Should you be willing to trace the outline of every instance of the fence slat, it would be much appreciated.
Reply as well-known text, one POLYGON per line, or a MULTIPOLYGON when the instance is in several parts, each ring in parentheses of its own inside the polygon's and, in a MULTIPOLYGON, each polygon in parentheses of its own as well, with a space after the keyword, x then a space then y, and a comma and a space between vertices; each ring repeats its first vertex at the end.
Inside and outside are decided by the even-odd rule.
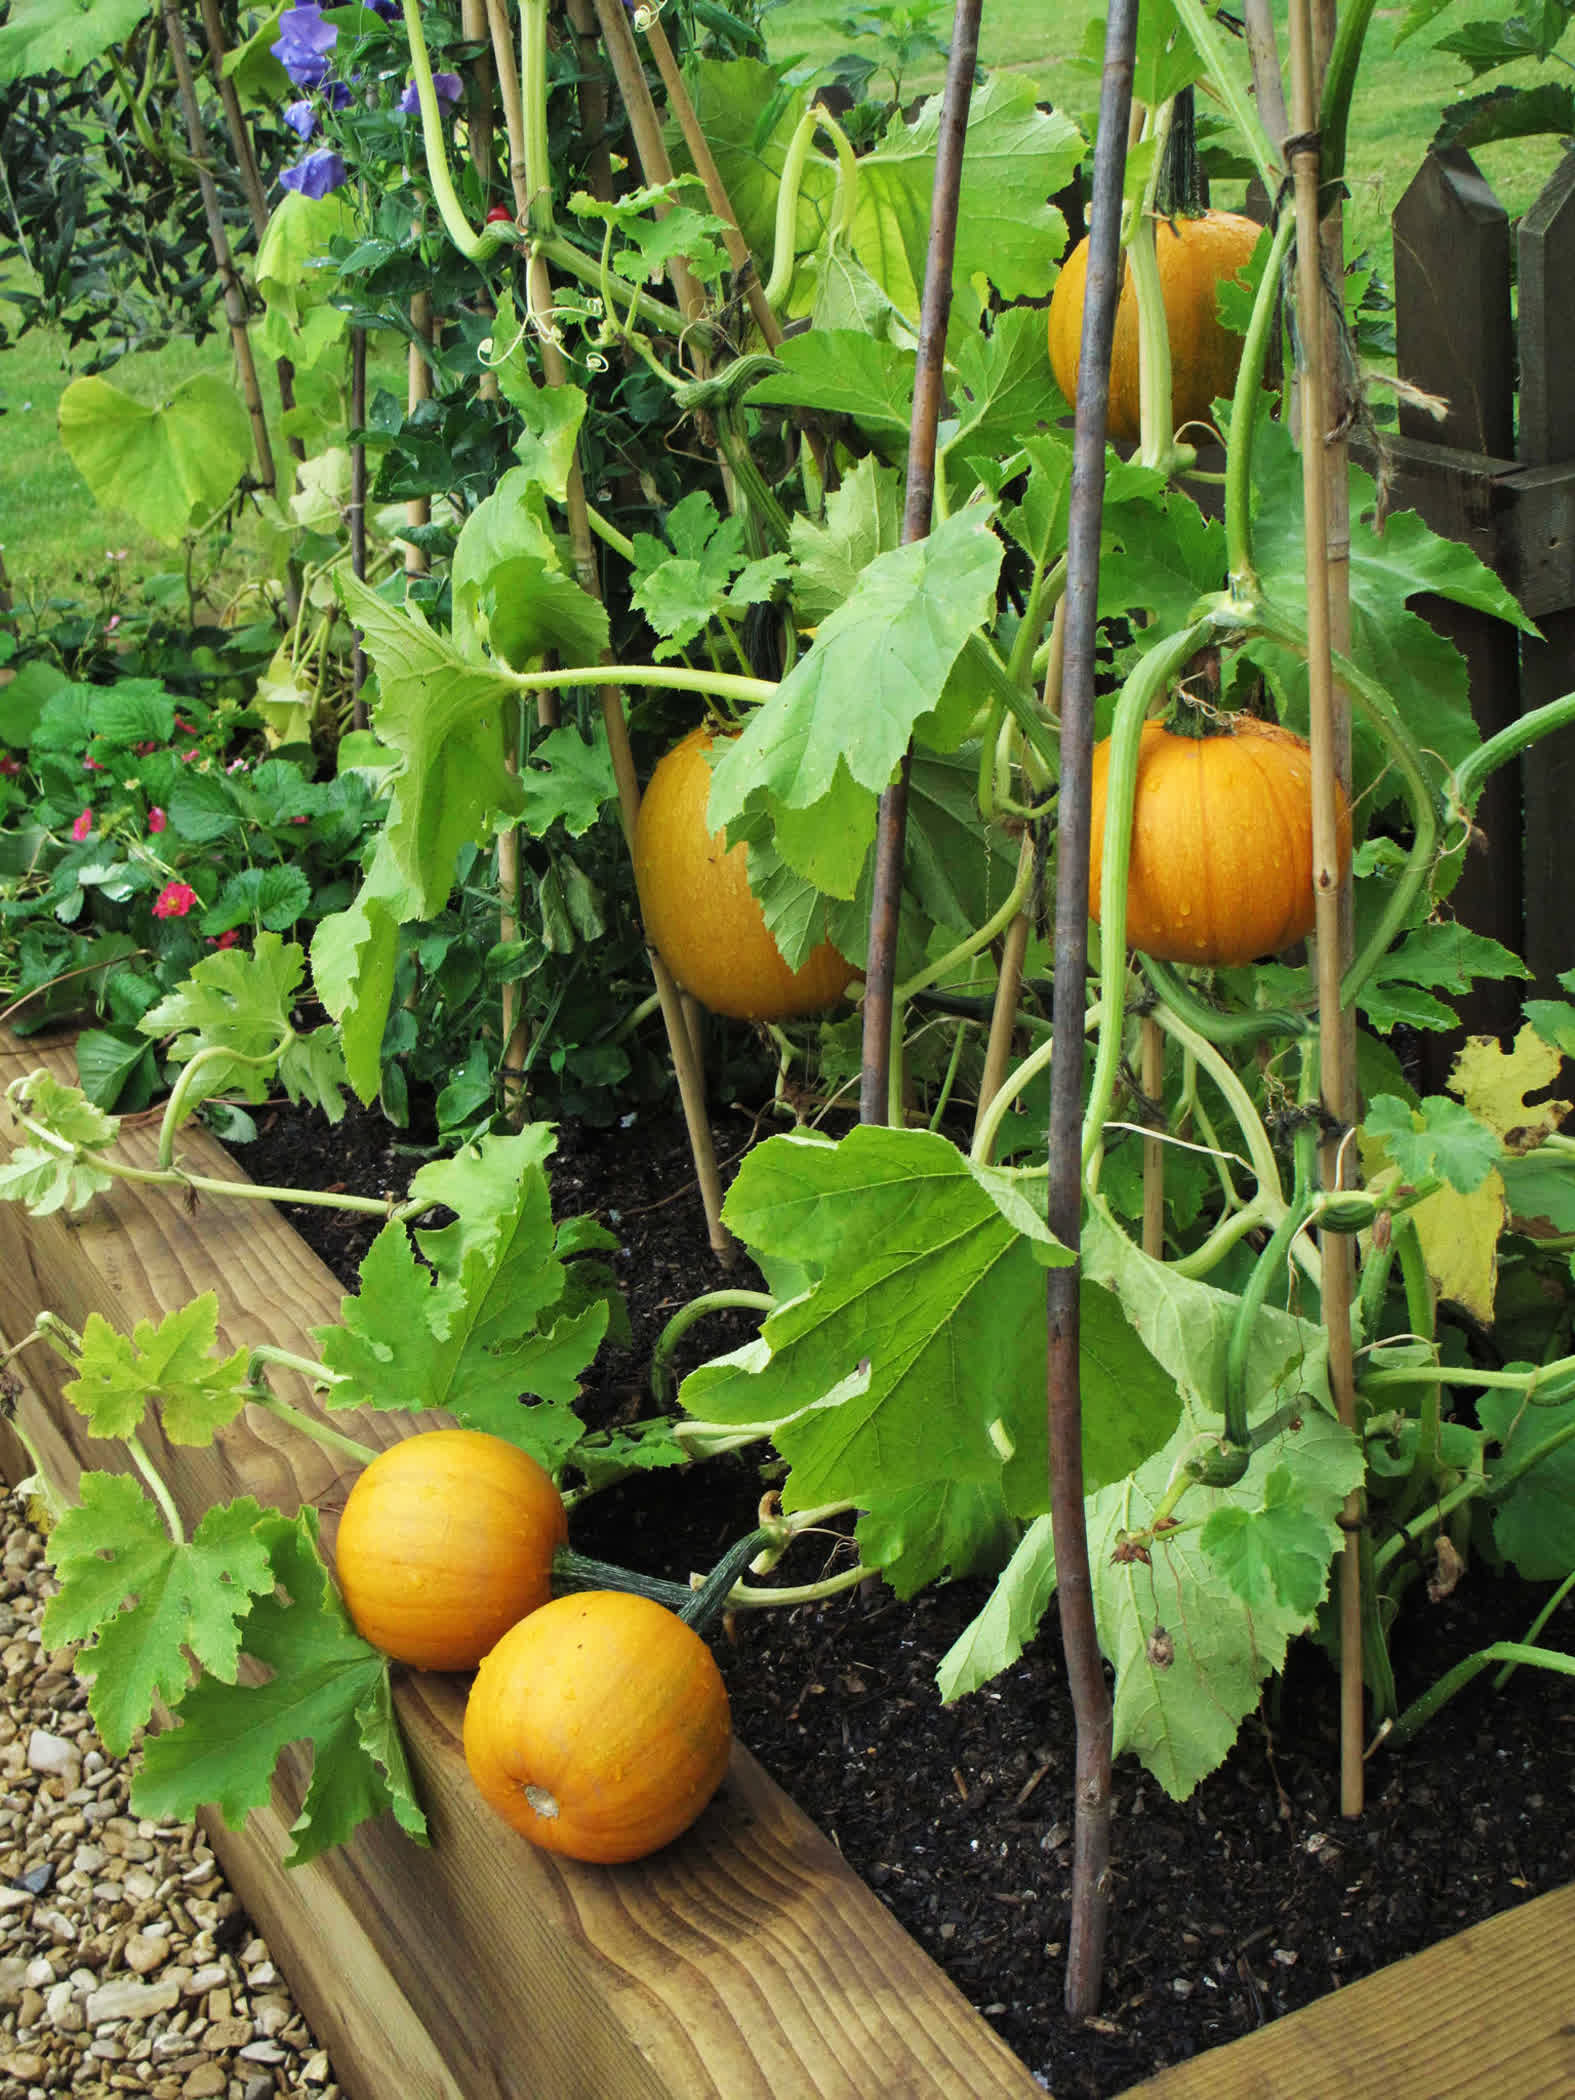
MULTIPOLYGON (((1527 466, 1544 467, 1575 460, 1575 393, 1568 381, 1570 347, 1575 341, 1575 161, 1567 157, 1521 223, 1519 231, 1519 353, 1521 373, 1519 456, 1527 466)), ((1537 745, 1524 761, 1525 833, 1525 957, 1538 977, 1538 990, 1549 990, 1552 974, 1575 963, 1575 931, 1569 920, 1569 833, 1575 801, 1575 732, 1564 732, 1537 745)), ((1575 688, 1575 607, 1541 615, 1542 642, 1524 641, 1521 647, 1521 705, 1528 710, 1575 688)))
MULTIPOLYGON (((1479 543, 1477 551, 1494 566, 1501 566, 1500 526, 1504 507, 1494 479, 1513 452, 1514 374, 1508 214, 1466 151, 1430 151, 1393 213, 1397 364, 1404 379, 1449 403, 1442 422, 1402 399, 1398 412, 1402 440, 1424 441, 1437 471, 1409 487, 1402 467, 1395 500, 1416 503, 1434 530, 1479 543)), ((1468 855, 1450 906, 1462 923, 1518 951, 1522 939, 1521 791, 1517 768, 1505 768, 1487 784, 1477 815, 1486 848, 1468 855)), ((1484 737, 1513 721, 1522 704, 1515 632, 1487 614, 1438 598, 1422 597, 1414 607, 1461 650, 1468 667, 1473 715, 1484 737)), ((1497 1033, 1512 1025, 1518 1002, 1513 988, 1487 983, 1459 1004, 1463 1025, 1472 1032, 1497 1033)), ((1429 1084, 1442 1085, 1452 1056, 1452 1043, 1429 1041, 1425 1060, 1429 1084)))
POLYGON ((1429 153, 1393 213, 1397 362, 1402 376, 1450 404, 1442 424, 1421 409, 1401 401, 1398 422, 1403 435, 1502 458, 1512 452, 1514 347, 1511 323, 1509 221, 1505 210, 1467 152, 1452 148, 1429 153))

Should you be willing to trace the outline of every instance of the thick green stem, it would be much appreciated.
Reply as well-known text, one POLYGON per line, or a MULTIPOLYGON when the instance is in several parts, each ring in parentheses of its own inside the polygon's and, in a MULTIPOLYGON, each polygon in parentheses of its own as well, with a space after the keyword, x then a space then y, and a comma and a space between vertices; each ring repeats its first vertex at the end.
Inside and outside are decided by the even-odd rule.
POLYGON ((1454 1510, 1470 1500, 1497 1501, 1528 1472, 1575 1439, 1575 1422, 1571 1422, 1522 1454, 1513 1464, 1502 1467, 1490 1480, 1483 1474, 1472 1474, 1385 1541, 1374 1555, 1374 1569, 1380 1573, 1422 1535, 1441 1526, 1454 1510))
MULTIPOLYGON (((1256 572, 1252 556, 1251 514, 1252 458, 1264 371, 1277 314, 1280 277, 1295 231, 1294 217, 1287 211, 1274 230, 1270 253, 1259 285, 1233 393, 1225 481, 1224 514, 1227 568, 1233 593, 1250 599, 1256 592, 1256 572)), ((1266 185, 1273 196, 1278 185, 1273 179, 1266 185)))
POLYGON ((449 238, 462 255, 479 266, 500 248, 514 245, 518 235, 512 224, 488 225, 479 235, 471 228, 457 194, 448 165, 442 120, 417 0, 401 0, 410 47, 411 64, 417 95, 426 168, 439 214, 449 238))
POLYGON ((547 109, 547 0, 520 0, 520 84, 523 156, 530 229, 536 237, 549 236, 554 229, 547 109))
POLYGON ((758 1529, 739 1541, 726 1553, 703 1583, 679 1610, 679 1616, 701 1634, 729 1608, 730 1594, 741 1576, 759 1552, 772 1543, 773 1535, 769 1529, 758 1529))
MULTIPOLYGON (((778 691, 776 682, 708 670, 696 670, 671 664, 613 664, 594 667, 594 682, 602 686, 654 687, 739 700, 748 705, 762 704, 778 691)), ((584 666, 514 673, 499 663, 496 674, 520 692, 547 692, 591 683, 591 672, 584 666)))
POLYGON ((775 1310, 778 1300, 769 1294, 741 1289, 723 1289, 704 1294, 688 1302, 667 1323, 653 1348, 649 1376, 650 1389, 657 1405, 664 1409, 671 1406, 676 1396, 672 1357, 680 1340, 699 1319, 714 1312, 736 1309, 753 1310, 767 1315, 775 1310))
POLYGON ((1311 1207, 1310 1162, 1305 1145, 1298 1141, 1296 1185, 1292 1200, 1250 1273, 1238 1305, 1227 1349, 1223 1409, 1226 1438, 1235 1446, 1246 1448, 1250 1434, 1247 1412, 1247 1366, 1256 1322, 1273 1280, 1286 1265, 1292 1243, 1305 1224, 1311 1207))
POLYGON ((1350 106, 1366 36, 1377 0, 1348 0, 1339 15, 1325 73, 1320 104, 1320 177, 1326 209, 1330 186, 1343 181, 1350 106))
POLYGON ((179 1128, 190 1112, 185 1106, 194 1089, 197 1078, 205 1067, 228 1061, 257 1070, 273 1070, 294 1037, 293 1031, 285 1036, 266 1054, 249 1056, 219 1045, 209 1044, 197 1050, 184 1066, 166 1102, 160 1128, 158 1163, 163 1170, 173 1166, 175 1140, 179 1128))
MULTIPOLYGON (((1565 1600, 1575 1589, 1575 1570, 1554 1590, 1534 1619, 1525 1636, 1526 1644, 1535 1644, 1546 1625, 1565 1600)), ((1493 1690, 1501 1691, 1514 1671, 1515 1665, 1512 1661, 1505 1664, 1493 1680, 1493 1690)))
POLYGON ((1018 864, 1013 886, 1006 899, 990 919, 936 961, 927 964, 893 991, 894 1004, 900 1006, 910 1001, 915 994, 940 981, 963 964, 969 962, 1005 932, 1026 902, 1032 890, 1035 860, 1033 838, 1025 834, 1020 848, 1018 864))
POLYGON ((1277 155, 1271 146, 1246 87, 1225 60, 1213 17, 1200 0, 1174 0, 1176 13, 1208 71, 1209 76, 1222 101, 1234 119, 1266 193, 1272 198, 1278 193, 1283 171, 1277 155))
POLYGON ((1216 1045, 1240 1046, 1278 1035, 1301 1036, 1312 1032, 1314 1024, 1308 1015, 1289 1009, 1257 1009, 1229 1012, 1211 1005, 1186 982, 1172 965, 1140 953, 1137 960, 1160 999, 1198 1034, 1216 1045))
POLYGON ((1510 1667, 1522 1665, 1539 1667, 1575 1678, 1575 1656, 1522 1643, 1499 1641, 1463 1660, 1403 1712, 1384 1738, 1391 1747, 1401 1748, 1456 1694, 1487 1668, 1497 1663, 1510 1667))
POLYGON ((379 1454, 376 1450, 316 1420, 266 1388, 255 1388, 251 1396, 252 1401, 326 1449, 351 1459, 363 1466, 370 1465, 379 1454))
POLYGON ((1215 633, 1213 616, 1198 620, 1147 653, 1128 676, 1118 700, 1109 743, 1100 903, 1100 967, 1104 1012, 1083 1128, 1082 1155, 1085 1172, 1099 1146, 1119 1071, 1125 1009, 1127 892, 1141 732, 1152 702, 1163 692, 1170 679, 1215 633))
POLYGON ((128 1434, 123 1441, 139 1472, 148 1486, 163 1516, 171 1538, 176 1545, 184 1545, 186 1537, 181 1517, 167 1486, 136 1434, 128 1434))
POLYGON ((1466 819, 1487 776, 1544 736, 1575 721, 1575 692, 1532 710, 1482 743, 1458 766, 1446 785, 1446 797, 1452 813, 1466 819))
POLYGON ((779 180, 773 239, 772 267, 764 289, 766 305, 777 313, 788 297, 796 264, 797 215, 805 169, 816 132, 823 128, 832 139, 838 158, 838 176, 828 239, 842 235, 851 219, 859 180, 857 161, 845 133, 822 107, 815 103, 802 115, 788 146, 779 180))

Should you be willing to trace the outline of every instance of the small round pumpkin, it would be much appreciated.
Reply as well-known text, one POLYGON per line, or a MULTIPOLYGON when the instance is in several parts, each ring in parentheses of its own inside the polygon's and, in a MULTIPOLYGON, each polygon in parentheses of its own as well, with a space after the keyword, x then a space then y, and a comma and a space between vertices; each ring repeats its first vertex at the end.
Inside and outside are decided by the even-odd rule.
POLYGON ((480 1664, 467 1704, 463 1739, 467 1766, 484 1800, 537 1846, 584 1861, 612 1864, 642 1858, 675 1838, 697 1818, 719 1787, 730 1757, 731 1723, 726 1691, 714 1658, 702 1637, 666 1607, 636 1594, 589 1591, 556 1599, 508 1631, 480 1664))
POLYGON ((363 1638, 396 1659, 427 1670, 472 1669, 510 1626, 548 1601, 554 1552, 567 1542, 567 1519, 558 1489, 538 1462, 513 1444, 482 1432, 455 1428, 411 1434, 376 1457, 356 1479, 344 1508, 334 1549, 338 1581, 352 1619, 363 1638))
MULTIPOLYGON (((1171 355, 1173 429, 1208 417, 1214 399, 1231 394, 1244 340, 1224 328, 1216 313, 1215 288, 1249 262, 1262 229, 1255 222, 1236 214, 1210 211, 1198 217, 1156 222, 1156 252, 1171 355)), ((1139 335, 1137 304, 1129 265, 1125 264, 1113 338, 1107 432, 1111 439, 1134 441, 1140 436, 1139 335)), ((1089 246, 1087 238, 1066 257, 1053 290, 1048 317, 1049 354, 1057 383, 1067 400, 1075 402, 1089 246)))
POLYGON ((708 831, 705 812, 711 784, 709 727, 701 725, 665 754, 654 770, 640 805, 634 840, 634 871, 646 935, 681 986, 713 1012, 751 1021, 779 1021, 819 1012, 839 1000, 855 972, 830 942, 820 942, 797 971, 791 971, 769 933, 759 904, 748 887, 746 847, 726 848, 722 834, 708 831))
MULTIPOLYGON (((1280 726, 1241 714, 1224 733, 1196 736, 1175 733, 1158 720, 1145 723, 1141 735, 1127 901, 1128 945, 1162 960, 1200 965, 1237 965, 1280 951, 1311 932, 1316 917, 1311 810, 1311 753, 1303 740, 1280 726)), ((1106 739, 1093 752, 1091 820, 1090 914, 1100 918, 1109 746, 1106 739)), ((1350 811, 1341 796, 1339 841, 1342 872, 1351 857, 1350 811)))

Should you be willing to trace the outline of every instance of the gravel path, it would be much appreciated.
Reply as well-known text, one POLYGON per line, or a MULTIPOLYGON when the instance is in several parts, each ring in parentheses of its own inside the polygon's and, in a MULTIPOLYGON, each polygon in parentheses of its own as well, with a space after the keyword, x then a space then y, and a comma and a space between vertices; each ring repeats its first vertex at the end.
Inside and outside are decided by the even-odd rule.
POLYGON ((0 1711, 0 2100, 41 2100, 47 2094, 144 2094, 155 2100, 267 2100, 275 2093, 336 2100, 342 2089, 201 1833, 189 1825, 138 1820, 129 1813, 127 1768, 103 1753, 73 1669, 73 1651, 45 1651, 38 1626, 52 1583, 41 1540, 9 1496, 0 1502, 0 1668, 5 1676, 0 1711))

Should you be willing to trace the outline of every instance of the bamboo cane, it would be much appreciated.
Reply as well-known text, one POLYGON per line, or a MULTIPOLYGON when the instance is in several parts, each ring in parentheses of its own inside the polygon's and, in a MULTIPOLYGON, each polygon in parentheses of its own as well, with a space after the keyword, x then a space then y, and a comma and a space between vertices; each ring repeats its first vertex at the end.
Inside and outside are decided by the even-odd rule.
MULTIPOLYGON (((982 0, 957 0, 939 127, 909 443, 902 538, 904 545, 928 536, 932 514, 938 421, 945 393, 945 342, 951 307, 957 221, 967 124, 977 53, 982 0)), ((860 1118, 867 1124, 892 1119, 895 1009, 894 988, 912 746, 910 742, 894 780, 880 797, 875 847, 862 1040, 860 1118)))
MULTIPOLYGON (((1113 0, 1107 16, 1076 407, 1064 622, 1053 1007, 1062 1053, 1052 1057, 1049 1139, 1049 1226, 1064 1245, 1076 1252, 1081 1236, 1083 1091, 1082 1018, 1086 1005, 1088 892, 1097 600, 1111 347, 1123 266, 1119 238, 1133 82, 1138 0, 1113 0)), ((1080 1263, 1050 1269, 1046 1292, 1051 1514, 1060 1625, 1076 1728, 1072 1907, 1063 1998, 1069 2015, 1088 2018, 1099 2004, 1109 1897, 1112 1710, 1097 1639, 1085 1515, 1080 1376, 1080 1263)))
MULTIPOLYGON (((1321 1093, 1325 1112, 1337 1129, 1352 1095, 1346 1032, 1341 1010, 1341 876, 1338 853, 1338 761, 1326 544, 1330 520, 1323 436, 1329 425, 1322 257, 1319 235, 1320 150, 1316 131, 1319 103, 1309 0, 1290 0, 1290 47, 1293 137, 1286 143, 1295 187, 1300 355, 1302 359, 1301 420, 1310 686, 1321 1093)), ((1341 1660, 1341 1806, 1345 1816, 1360 1815, 1364 1794, 1360 1527, 1363 1515, 1360 1493, 1354 1492, 1344 1511, 1346 1542, 1339 1561, 1338 1596, 1341 1660)), ((1353 1283, 1347 1238, 1324 1234, 1323 1312, 1328 1335, 1330 1387, 1340 1419, 1354 1430, 1356 1414, 1350 1314, 1353 1283)), ((1338 1145, 1326 1143, 1322 1152, 1325 1184, 1334 1186, 1339 1169, 1338 1145)))

